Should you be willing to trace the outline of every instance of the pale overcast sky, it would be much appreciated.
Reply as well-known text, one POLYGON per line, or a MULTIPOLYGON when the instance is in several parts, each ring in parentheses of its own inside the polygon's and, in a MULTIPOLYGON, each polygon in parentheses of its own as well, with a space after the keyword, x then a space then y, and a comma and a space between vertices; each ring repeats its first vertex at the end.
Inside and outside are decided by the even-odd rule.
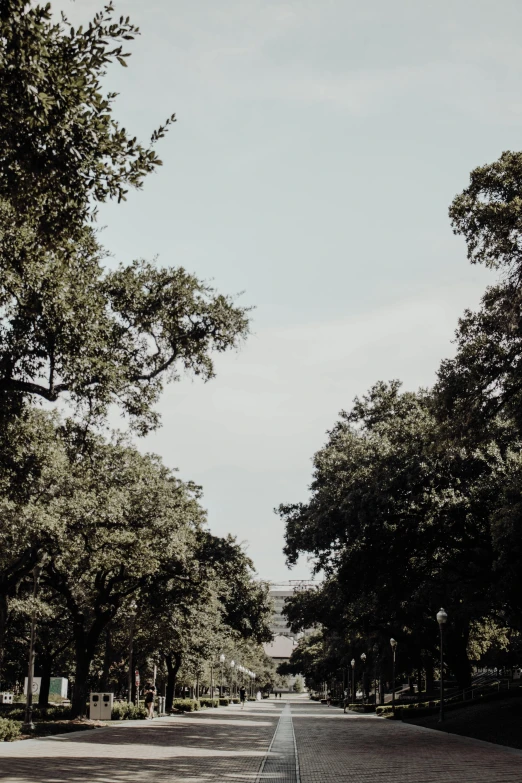
MULTIPOLYGON (((142 140, 174 110, 179 120, 158 148, 165 165, 126 204, 102 209, 103 241, 119 261, 158 256, 162 265, 182 265, 226 293, 244 292, 241 301, 254 307, 252 335, 239 353, 217 359, 218 378, 206 385, 188 379, 168 389, 162 399, 163 428, 139 446, 160 453, 167 464, 203 485, 210 526, 217 534, 233 533, 246 542, 260 576, 274 580, 308 577, 306 562, 289 572, 282 557, 283 529, 273 510, 279 503, 306 500, 313 454, 323 443, 340 410, 379 379, 402 378, 407 389, 432 384, 440 359, 453 353, 451 342, 459 313, 476 304, 491 275, 468 264, 462 240, 453 237, 446 212, 453 196, 467 185, 469 170, 521 145, 522 5, 515 0, 312 0, 116 0, 116 12, 131 16, 143 33, 132 45, 128 68, 111 69, 106 85, 119 91, 116 116, 142 140)), ((64 8, 75 25, 87 20, 102 4, 91 0, 61 0, 55 7, 64 8)))

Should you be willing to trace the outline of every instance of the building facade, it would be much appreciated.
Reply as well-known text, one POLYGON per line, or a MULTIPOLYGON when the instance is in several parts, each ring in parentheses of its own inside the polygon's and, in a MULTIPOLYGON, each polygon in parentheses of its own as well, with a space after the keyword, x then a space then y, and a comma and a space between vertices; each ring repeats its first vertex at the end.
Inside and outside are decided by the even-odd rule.
POLYGON ((278 583, 271 583, 270 590, 270 595, 274 604, 274 609, 270 627, 274 637, 281 636, 285 636, 295 640, 310 634, 311 628, 303 632, 294 633, 290 628, 286 619, 282 613, 286 599, 292 597, 296 591, 307 589, 312 589, 314 585, 312 581, 296 580, 278 583))

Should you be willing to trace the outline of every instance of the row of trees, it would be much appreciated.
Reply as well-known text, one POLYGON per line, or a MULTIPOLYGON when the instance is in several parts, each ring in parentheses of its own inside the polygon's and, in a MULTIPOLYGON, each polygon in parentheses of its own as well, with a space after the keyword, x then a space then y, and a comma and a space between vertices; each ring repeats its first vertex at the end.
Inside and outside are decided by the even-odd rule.
POLYGON ((442 606, 449 612, 445 661, 462 689, 470 684, 473 663, 522 664, 522 493, 522 153, 504 153, 499 161, 472 171, 469 187, 455 199, 449 211, 455 233, 465 236, 471 263, 482 263, 499 271, 499 282, 487 289, 478 312, 466 312, 458 324, 455 358, 442 362, 434 388, 403 392, 399 381, 379 382, 344 412, 329 433, 326 445, 316 454, 309 502, 279 507, 286 526, 286 554, 290 565, 304 552, 314 560, 314 570, 325 577, 317 590, 296 595, 286 607, 293 629, 321 626, 321 632, 300 645, 290 668, 305 670, 313 681, 324 681, 365 651, 370 666, 389 667, 391 636, 399 642, 399 667, 403 674, 424 673, 429 684, 433 677, 433 662, 438 656, 437 610, 442 606))
POLYGON ((23 419, 11 425, 11 443, 30 463, 34 479, 27 497, 17 500, 18 479, 11 488, 5 481, 2 505, 1 558, 3 592, 0 650, 4 659, 3 678, 11 684, 26 675, 27 617, 37 613, 37 670, 43 678, 41 702, 47 704, 50 677, 58 671, 70 673, 74 684, 73 711, 83 713, 89 688, 126 688, 129 669, 129 639, 134 638, 134 661, 150 672, 154 661, 165 670, 168 701, 172 700, 177 675, 182 665, 186 676, 202 671, 207 662, 216 661, 223 650, 242 644, 243 664, 260 655, 252 644, 270 639, 268 587, 254 580, 252 564, 232 538, 217 538, 208 531, 198 487, 183 482, 154 455, 142 455, 120 436, 111 442, 41 411, 28 410, 23 419), (24 456, 23 434, 32 449, 24 456), (40 451, 36 455, 33 446, 38 432, 40 451), (37 594, 33 597, 36 578, 37 594))
POLYGON ((137 188, 161 163, 154 148, 175 121, 174 115, 152 132, 150 145, 142 145, 113 116, 115 94, 103 92, 103 79, 110 64, 127 65, 126 46, 139 32, 127 18, 117 17, 109 4, 87 26, 73 29, 64 18, 56 22, 51 8, 20 0, 0 0, 0 422, 0 678, 4 687, 22 679, 30 616, 37 620, 37 670, 43 677, 42 699, 45 703, 51 673, 68 673, 74 681, 73 712, 83 714, 88 687, 122 687, 127 676, 131 638, 136 662, 146 668, 158 665, 165 678, 170 701, 178 673, 196 677, 223 650, 237 649, 247 667, 269 673, 258 643, 271 637, 266 623, 270 612, 266 587, 255 582, 252 564, 233 538, 217 538, 208 532, 198 487, 182 481, 155 456, 140 454, 127 435, 107 433, 108 416, 118 410, 127 419, 130 433, 143 434, 160 425, 155 406, 164 384, 188 372, 208 380, 214 376, 212 354, 234 348, 248 334, 248 311, 180 267, 163 267, 141 260, 107 267, 96 224, 97 204, 112 198, 123 202, 130 187, 137 188))

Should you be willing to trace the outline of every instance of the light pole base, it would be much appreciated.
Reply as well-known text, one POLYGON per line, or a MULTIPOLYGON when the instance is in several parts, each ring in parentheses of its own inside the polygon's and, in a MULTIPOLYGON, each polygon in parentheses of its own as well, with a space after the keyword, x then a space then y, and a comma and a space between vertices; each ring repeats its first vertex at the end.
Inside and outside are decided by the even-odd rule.
POLYGON ((33 722, 31 721, 32 722, 24 723, 26 722, 23 723, 21 728, 22 732, 26 733, 28 732, 32 732, 35 730, 35 726, 33 722))

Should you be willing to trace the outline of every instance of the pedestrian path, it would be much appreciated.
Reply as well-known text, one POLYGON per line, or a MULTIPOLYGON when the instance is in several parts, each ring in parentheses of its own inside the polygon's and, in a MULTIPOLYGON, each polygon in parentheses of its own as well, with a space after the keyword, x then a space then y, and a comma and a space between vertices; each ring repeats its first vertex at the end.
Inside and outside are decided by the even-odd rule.
POLYGON ((290 705, 287 704, 281 713, 273 739, 261 766, 256 783, 264 781, 277 781, 277 783, 300 783, 299 778, 297 751, 290 705))
POLYGON ((299 758, 301 783, 369 783, 380 779, 389 783, 522 783, 522 753, 499 746, 380 718, 371 715, 343 714, 340 710, 320 705, 291 707, 299 758))
POLYGON ((4 783, 141 783, 147 779, 156 783, 373 783, 376 779, 390 783, 522 783, 522 752, 453 735, 365 715, 343 714, 341 710, 314 703, 277 701, 250 704, 243 711, 237 706, 153 721, 123 722, 106 728, 52 738, 0 744, 0 780, 4 783))

